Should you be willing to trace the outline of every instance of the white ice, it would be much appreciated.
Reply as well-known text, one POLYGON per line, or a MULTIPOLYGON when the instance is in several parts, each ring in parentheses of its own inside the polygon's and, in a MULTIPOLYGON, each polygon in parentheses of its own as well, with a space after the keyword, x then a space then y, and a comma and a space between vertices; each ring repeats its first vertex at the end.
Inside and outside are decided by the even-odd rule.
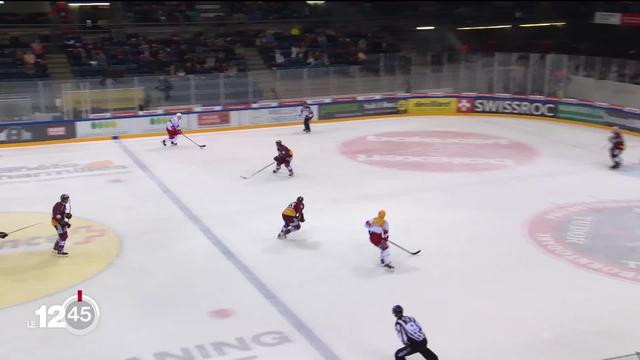
MULTIPOLYGON (((445 360, 601 359, 640 350, 640 285, 587 271, 544 253, 528 238, 527 223, 534 215, 555 205, 589 201, 639 199, 638 178, 631 169, 640 169, 640 140, 627 135, 626 174, 608 170, 607 130, 548 121, 466 116, 462 117, 412 117, 312 125, 313 132, 305 135, 298 126, 192 135, 193 139, 208 146, 202 150, 182 138, 178 147, 162 147, 158 137, 122 141, 245 265, 342 360, 390 360, 399 345, 390 308, 397 303, 423 324, 432 350, 445 360), (400 171, 361 164, 342 156, 337 149, 343 141, 383 131, 452 130, 501 136, 527 143, 541 155, 526 165, 498 171, 446 173, 400 171), (370 243, 363 222, 385 208, 393 240, 422 253, 413 257, 392 247, 392 260, 398 269, 392 274, 378 267, 378 251, 370 243), (306 199, 306 220, 301 231, 284 240, 275 239, 281 225, 281 211, 300 194, 306 199), (240 179, 272 161, 277 138, 293 149, 295 177, 265 171, 248 180, 240 179)), ((119 255, 107 269, 92 278, 58 293, 0 310, 0 360, 177 359, 206 359, 194 346, 219 341, 236 343, 235 337, 247 338, 265 331, 282 331, 291 341, 277 347, 253 345, 251 350, 229 350, 227 355, 211 353, 211 359, 323 359, 305 337, 249 281, 162 190, 132 160, 115 141, 1 149, 0 167, 62 162, 84 163, 108 160, 127 167, 124 173, 19 183, 0 182, 1 212, 48 212, 61 193, 71 194, 74 215, 103 223, 116 231, 122 243, 119 255), (60 329, 27 329, 26 323, 40 304, 60 304, 79 288, 101 304, 102 322, 92 334, 76 337, 60 329), (208 311, 221 308, 234 309, 234 315, 225 319, 210 318, 208 311)), ((14 226, 3 221, 0 214, 0 231, 14 226)), ((73 257, 73 237, 67 246, 73 257)), ((1 284, 0 291, 15 291, 1 284)))

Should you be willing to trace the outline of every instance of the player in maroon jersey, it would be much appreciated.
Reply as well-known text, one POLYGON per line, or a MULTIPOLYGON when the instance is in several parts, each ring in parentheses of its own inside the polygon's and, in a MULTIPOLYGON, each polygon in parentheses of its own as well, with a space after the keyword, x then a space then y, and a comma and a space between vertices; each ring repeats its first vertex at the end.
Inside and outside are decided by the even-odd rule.
POLYGON ((68 236, 68 229, 72 226, 67 220, 72 219, 72 214, 67 211, 67 205, 69 202, 70 198, 68 194, 62 194, 60 197, 60 201, 53 206, 52 213, 52 226, 57 230, 58 238, 52 250, 60 256, 66 256, 69 254, 63 250, 68 236))
POLYGON ((282 216, 284 223, 283 227, 278 235, 278 239, 285 239, 287 235, 293 232, 300 230, 301 226, 300 223, 305 221, 305 219, 303 211, 305 206, 303 202, 303 196, 298 196, 296 201, 292 203, 283 211, 282 216))
POLYGON ((621 133, 620 132, 618 127, 614 127, 612 130, 612 133, 609 139, 611 146, 609 150, 611 159, 613 163, 610 168, 612 169, 616 169, 620 167, 622 163, 620 156, 625 147, 625 143, 621 133))
POLYGON ((293 170, 290 164, 292 160, 293 156, 293 152, 279 140, 277 140, 276 143, 278 154, 274 157, 274 161, 276 161, 276 167, 273 171, 273 173, 277 173, 280 169, 283 164, 289 170, 289 176, 293 176, 293 170))

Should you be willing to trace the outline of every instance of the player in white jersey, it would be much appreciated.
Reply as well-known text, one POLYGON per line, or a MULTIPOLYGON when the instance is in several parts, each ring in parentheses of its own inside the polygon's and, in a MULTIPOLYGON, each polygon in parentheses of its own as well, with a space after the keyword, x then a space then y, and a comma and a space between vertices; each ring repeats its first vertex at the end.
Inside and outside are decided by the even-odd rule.
POLYGON ((175 117, 173 117, 167 122, 166 126, 166 130, 168 137, 162 140, 163 147, 167 145, 167 140, 170 140, 172 146, 177 146, 177 136, 182 133, 180 126, 180 121, 182 117, 182 113, 177 113, 175 117))
POLYGON ((306 101, 303 105, 302 110, 301 108, 300 116, 304 116, 304 132, 308 133, 311 131, 310 128, 310 124, 309 124, 312 119, 314 115, 313 111, 309 105, 306 101))
POLYGON ((399 305, 395 305, 392 309, 392 313, 396 318, 395 329, 400 340, 405 346, 397 350, 395 354, 395 360, 405 360, 407 356, 417 353, 420 353, 425 359, 434 360, 438 360, 438 356, 427 347, 427 339, 422 328, 415 318, 403 315, 403 308, 399 305))
POLYGON ((365 222, 365 226, 369 233, 370 241, 372 244, 380 249, 380 259, 381 265, 393 271, 395 268, 391 263, 388 245, 389 225, 385 219, 386 213, 384 210, 380 210, 377 217, 374 218, 365 222))

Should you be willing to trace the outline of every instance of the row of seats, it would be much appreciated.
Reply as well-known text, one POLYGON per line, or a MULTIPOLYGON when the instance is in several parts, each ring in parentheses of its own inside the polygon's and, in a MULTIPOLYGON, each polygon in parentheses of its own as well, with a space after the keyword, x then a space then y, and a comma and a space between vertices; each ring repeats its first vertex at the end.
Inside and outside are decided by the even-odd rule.
POLYGON ((29 51, 27 43, 13 41, 11 44, 3 44, 0 48, 0 79, 5 80, 16 79, 14 80, 35 79, 43 79, 48 78, 48 69, 46 64, 44 52, 42 52, 38 55, 25 56, 29 51), (17 45, 27 45, 23 47, 14 47, 17 45))
POLYGON ((224 34, 206 35, 201 32, 191 34, 151 35, 142 35, 134 33, 121 34, 113 34, 96 38, 84 38, 80 36, 70 36, 65 39, 65 46, 68 59, 73 68, 73 73, 80 77, 90 77, 103 73, 107 69, 119 69, 123 75, 148 74, 172 74, 181 73, 192 74, 201 73, 224 72, 234 69, 238 71, 246 71, 248 67, 245 58, 235 53, 234 49, 237 45, 239 40, 224 34))

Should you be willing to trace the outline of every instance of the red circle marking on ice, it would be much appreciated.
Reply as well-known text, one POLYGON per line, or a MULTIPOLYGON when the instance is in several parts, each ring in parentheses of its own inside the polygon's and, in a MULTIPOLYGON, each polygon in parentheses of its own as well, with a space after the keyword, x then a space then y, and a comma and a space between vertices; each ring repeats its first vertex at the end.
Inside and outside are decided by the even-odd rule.
POLYGON ((235 310, 226 308, 227 309, 217 309, 209 311, 208 314, 210 317, 218 319, 223 319, 228 318, 234 315, 234 311, 235 310))
POLYGON ((627 201, 604 201, 588 203, 566 204, 549 209, 536 215, 529 223, 529 234, 531 239, 546 252, 574 265, 609 276, 634 282, 640 284, 640 256, 637 225, 640 218, 640 200, 631 200, 627 201))
POLYGON ((533 148, 526 144, 505 138, 483 134, 452 131, 407 131, 403 132, 389 132, 359 137, 343 143, 340 150, 342 154, 353 160, 370 165, 403 170, 439 172, 458 172, 498 170, 527 163, 535 158, 537 154, 533 148))
POLYGON ((84 165, 84 168, 91 168, 95 169, 106 168, 113 166, 114 162, 110 160, 103 160, 101 161, 96 161, 88 163, 84 165))

